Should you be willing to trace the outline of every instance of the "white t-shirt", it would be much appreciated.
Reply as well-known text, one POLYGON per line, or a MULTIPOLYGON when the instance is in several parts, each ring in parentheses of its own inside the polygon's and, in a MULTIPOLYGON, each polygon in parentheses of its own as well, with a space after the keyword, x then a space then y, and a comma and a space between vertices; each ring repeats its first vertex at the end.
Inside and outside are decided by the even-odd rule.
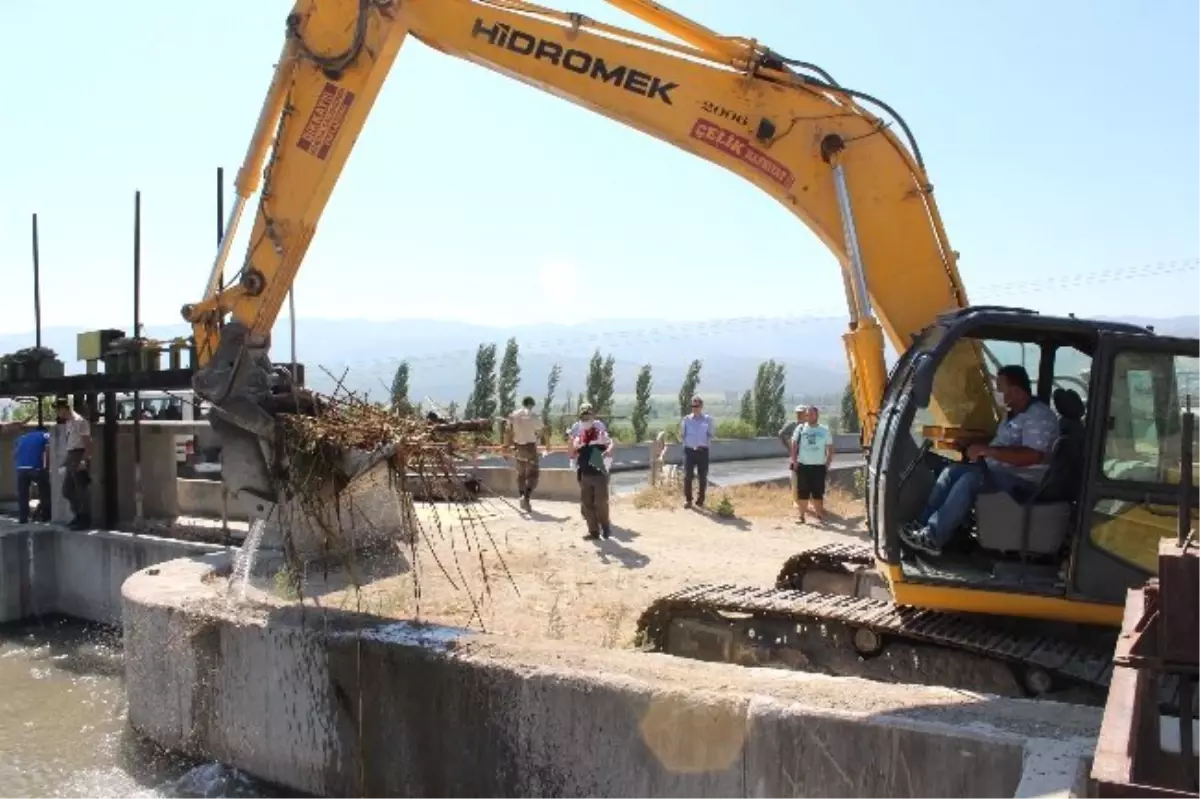
POLYGON ((510 414, 509 421, 511 428, 513 444, 521 445, 534 444, 538 443, 538 434, 541 428, 541 419, 536 410, 521 408, 510 414))
POLYGON ((84 447, 84 439, 90 437, 90 426, 86 419, 72 410, 71 417, 65 424, 64 447, 67 452, 84 447))

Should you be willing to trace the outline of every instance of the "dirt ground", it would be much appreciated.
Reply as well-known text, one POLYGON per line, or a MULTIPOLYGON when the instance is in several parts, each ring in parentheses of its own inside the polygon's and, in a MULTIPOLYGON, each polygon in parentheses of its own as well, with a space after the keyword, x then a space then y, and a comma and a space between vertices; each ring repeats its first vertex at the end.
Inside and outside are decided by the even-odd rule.
POLYGON ((734 506, 733 518, 721 518, 710 511, 685 510, 674 493, 652 492, 616 498, 612 503, 613 538, 607 541, 584 541, 585 526, 576 503, 536 502, 533 514, 525 514, 506 502, 492 500, 477 506, 488 532, 450 520, 455 512, 440 507, 442 529, 439 535, 428 507, 420 510, 428 534, 417 550, 417 569, 410 569, 411 553, 406 552, 399 574, 379 575, 361 590, 345 589, 340 577, 306 577, 305 597, 316 596, 322 605, 486 630, 497 634, 567 641, 609 648, 631 646, 639 615, 654 599, 690 584, 709 582, 771 586, 783 562, 799 548, 864 537, 861 505, 844 496, 829 497, 827 522, 798 524, 786 488, 736 488, 711 492, 709 505, 714 507, 727 494, 734 506))

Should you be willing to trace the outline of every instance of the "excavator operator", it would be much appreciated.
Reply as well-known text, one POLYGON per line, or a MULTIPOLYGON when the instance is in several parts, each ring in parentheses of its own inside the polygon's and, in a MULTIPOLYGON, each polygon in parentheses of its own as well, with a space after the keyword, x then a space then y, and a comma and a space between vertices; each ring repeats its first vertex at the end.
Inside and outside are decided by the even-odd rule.
POLYGON ((982 491, 1002 491, 1014 494, 1033 490, 1036 482, 1048 467, 1049 456, 1059 433, 1059 420, 1053 409, 1033 395, 1030 378, 1025 368, 1019 365, 1006 365, 997 371, 997 401, 1010 411, 989 444, 972 444, 966 449, 964 462, 946 467, 940 475, 920 516, 900 532, 901 539, 912 548, 938 556, 965 520, 977 497, 982 491))

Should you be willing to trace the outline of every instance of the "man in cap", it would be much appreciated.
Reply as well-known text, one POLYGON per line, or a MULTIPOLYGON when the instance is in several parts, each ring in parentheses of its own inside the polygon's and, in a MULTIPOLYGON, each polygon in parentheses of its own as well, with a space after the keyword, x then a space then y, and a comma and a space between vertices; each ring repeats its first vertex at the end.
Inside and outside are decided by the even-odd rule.
POLYGON ((591 405, 586 403, 580 407, 579 421, 571 428, 572 434, 569 440, 569 457, 575 460, 580 490, 581 513, 587 524, 588 531, 584 538, 588 540, 607 539, 611 534, 609 511, 609 472, 606 458, 612 454, 613 442, 602 423, 593 418, 591 405))
POLYGON ((536 489, 538 481, 540 456, 537 447, 542 425, 539 414, 535 411, 536 401, 532 396, 525 396, 522 401, 522 407, 512 412, 509 417, 507 429, 510 449, 516 462, 517 484, 521 508, 527 512, 531 511, 530 503, 532 491, 536 489))
POLYGON ((794 507, 799 508, 799 502, 796 498, 797 482, 796 461, 792 449, 792 441, 796 428, 805 422, 807 411, 807 406, 802 404, 795 407, 795 419, 788 422, 778 431, 778 437, 789 455, 789 475, 794 507))
POLYGON ((89 463, 91 452, 90 427, 87 420, 71 408, 68 397, 62 396, 55 399, 57 421, 64 426, 63 439, 65 458, 58 470, 63 477, 62 492, 72 511, 73 518, 69 525, 73 529, 88 529, 91 525, 91 507, 89 463))

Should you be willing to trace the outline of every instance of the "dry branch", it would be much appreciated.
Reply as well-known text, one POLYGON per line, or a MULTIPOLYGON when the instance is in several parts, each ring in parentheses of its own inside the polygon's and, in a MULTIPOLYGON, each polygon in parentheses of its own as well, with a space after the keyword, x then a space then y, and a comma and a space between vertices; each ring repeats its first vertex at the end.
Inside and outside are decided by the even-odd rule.
MULTIPOLYGON (((398 503, 401 528, 388 534, 390 549, 406 551, 413 574, 419 614, 419 560, 422 548, 431 555, 442 574, 453 586, 467 564, 442 562, 425 539, 430 533, 443 537, 452 523, 457 522, 450 534, 464 536, 467 552, 478 553, 487 543, 499 554, 460 467, 486 443, 493 421, 485 419, 449 422, 402 414, 370 402, 345 389, 339 379, 333 396, 296 397, 287 410, 278 413, 277 455, 282 468, 275 470, 278 495, 296 501, 307 515, 318 522, 325 539, 326 565, 330 558, 349 571, 353 585, 361 586, 356 562, 360 542, 368 537, 363 530, 345 529, 339 509, 349 488, 363 472, 387 468, 386 489, 398 503), (430 531, 415 510, 417 500, 430 507, 430 531), (438 500, 448 505, 449 517, 443 522, 438 500)), ((288 544, 288 527, 284 529, 284 553, 292 574, 305 574, 308 566, 288 544)), ((470 558, 483 570, 483 559, 470 558)), ((473 606, 484 599, 470 595, 473 606)))

